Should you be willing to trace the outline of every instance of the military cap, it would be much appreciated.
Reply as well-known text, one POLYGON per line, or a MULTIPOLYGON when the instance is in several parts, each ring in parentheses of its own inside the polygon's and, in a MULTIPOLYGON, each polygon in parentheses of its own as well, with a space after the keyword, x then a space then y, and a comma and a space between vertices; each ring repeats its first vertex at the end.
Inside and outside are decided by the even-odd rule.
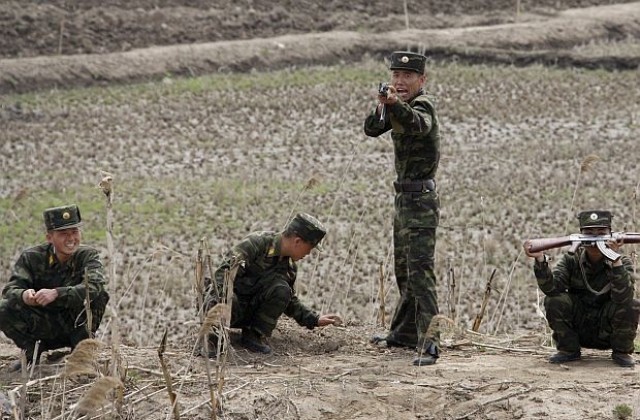
POLYGON ((416 72, 420 74, 424 74, 426 62, 426 56, 416 53, 405 51, 396 51, 391 54, 389 69, 392 70, 407 70, 416 72))
POLYGON ((79 209, 74 203, 70 205, 45 209, 43 213, 45 226, 47 231, 68 229, 82 226, 81 215, 79 209))
POLYGON ((288 224, 287 230, 294 233, 307 242, 311 244, 316 248, 326 234, 326 228, 314 217, 306 213, 299 213, 288 224))
POLYGON ((602 227, 611 228, 611 221, 613 216, 610 211, 598 210, 589 210, 578 213, 577 217, 579 221, 581 229, 586 228, 598 227, 602 227))

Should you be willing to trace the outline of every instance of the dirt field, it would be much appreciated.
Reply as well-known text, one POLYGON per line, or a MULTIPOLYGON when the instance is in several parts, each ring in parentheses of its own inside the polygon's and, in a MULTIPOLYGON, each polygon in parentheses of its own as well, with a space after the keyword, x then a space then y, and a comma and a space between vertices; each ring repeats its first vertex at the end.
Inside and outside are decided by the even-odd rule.
MULTIPOLYGON (((114 300, 98 338, 107 344, 96 360, 106 373, 117 348, 127 369, 120 418, 160 420, 173 417, 156 349, 166 328, 168 335, 166 356, 181 419, 212 419, 205 360, 190 356, 197 330, 192 283, 195 252, 205 239, 214 265, 223 250, 253 229, 279 229, 291 211, 310 211, 330 226, 324 252, 301 261, 298 295, 317 310, 341 312, 346 325, 308 331, 283 318, 270 341, 275 354, 257 357, 236 346, 229 355, 218 418, 239 419, 640 419, 640 369, 619 369, 612 364, 608 352, 587 350, 583 361, 556 367, 545 362, 552 349, 530 266, 519 249, 523 238, 573 232, 575 210, 590 207, 612 208, 618 230, 638 231, 639 198, 640 74, 640 2, 523 1, 518 15, 515 1, 491 2, 496 9, 487 9, 484 2, 408 1, 409 31, 401 3, 382 2, 246 1, 237 2, 115 1, 2 2, 0 10, 0 164, 3 169, 0 186, 0 285, 8 278, 12 263, 23 246, 41 241, 41 209, 54 203, 78 201, 86 218, 85 241, 100 248, 109 267, 117 267, 109 286, 114 300), (384 282, 387 323, 396 298, 390 258, 392 147, 387 138, 367 139, 360 127, 373 102, 372 90, 386 75, 381 56, 409 44, 430 54, 429 88, 438 95, 443 132, 443 158, 438 178, 443 204, 437 251, 440 311, 455 322, 442 324, 444 350, 437 366, 414 368, 410 351, 375 348, 366 340, 378 330, 378 279, 384 282), (115 256, 106 253, 104 199, 95 187, 105 170, 115 179, 115 256), (479 334, 469 331, 481 305, 486 283, 495 270, 493 289, 479 334), (117 328, 120 346, 111 345, 117 328)), ((46 361, 33 373, 25 410, 27 419, 66 419, 91 381, 61 381, 61 362, 46 361)), ((0 408, 11 419, 7 394, 19 400, 22 378, 4 369, 19 353, 4 336, 0 336, 0 408)))

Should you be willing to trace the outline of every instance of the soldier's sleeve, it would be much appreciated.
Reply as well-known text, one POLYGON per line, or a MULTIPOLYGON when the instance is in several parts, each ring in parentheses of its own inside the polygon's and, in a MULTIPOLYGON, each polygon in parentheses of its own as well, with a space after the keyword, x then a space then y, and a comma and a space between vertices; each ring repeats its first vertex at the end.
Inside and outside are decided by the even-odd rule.
POLYGON ((611 299, 614 303, 621 304, 629 303, 634 297, 635 277, 636 275, 633 269, 633 264, 630 258, 623 256, 622 259, 623 266, 613 267, 612 270, 613 276, 611 280, 611 299))
POLYGON ((222 262, 215 271, 215 277, 219 284, 224 284, 224 273, 229 270, 232 264, 237 261, 242 263, 239 266, 236 276, 239 277, 243 276, 246 270, 246 267, 251 265, 253 261, 255 261, 264 245, 261 237, 249 235, 238 244, 231 249, 225 256, 222 262))
POLYGON ((377 137, 391 129, 391 126, 389 120, 388 111, 384 121, 380 121, 380 116, 376 113, 377 107, 366 117, 364 124, 364 131, 367 136, 373 137, 377 137))
POLYGON ((104 267, 97 250, 91 248, 87 248, 78 253, 77 270, 79 271, 81 281, 76 284, 60 286, 56 288, 58 294, 58 298, 48 306, 55 308, 71 308, 84 306, 84 300, 86 296, 86 287, 84 282, 85 274, 87 277, 88 290, 90 300, 93 301, 100 293, 104 291, 105 280, 104 273, 104 267))
POLYGON ((26 253, 22 253, 14 265, 10 279, 3 289, 2 295, 11 305, 22 301, 22 295, 25 290, 34 288, 33 272, 29 263, 26 253))
POLYGON ((284 313, 288 316, 292 318, 300 325, 308 328, 309 329, 313 329, 318 326, 319 315, 315 312, 304 305, 295 294, 294 294, 291 300, 284 313))
POLYGON ((388 111, 403 127, 404 133, 413 135, 424 134, 428 134, 432 128, 435 116, 435 111, 430 103, 425 99, 416 99, 413 104, 413 108, 409 103, 399 101, 388 107, 388 111))
POLYGON ((534 271, 537 281, 538 286, 543 293, 548 296, 554 296, 567 291, 570 283, 571 268, 570 270, 571 261, 570 257, 565 253, 552 271, 547 261, 541 263, 537 261, 534 264, 534 271))

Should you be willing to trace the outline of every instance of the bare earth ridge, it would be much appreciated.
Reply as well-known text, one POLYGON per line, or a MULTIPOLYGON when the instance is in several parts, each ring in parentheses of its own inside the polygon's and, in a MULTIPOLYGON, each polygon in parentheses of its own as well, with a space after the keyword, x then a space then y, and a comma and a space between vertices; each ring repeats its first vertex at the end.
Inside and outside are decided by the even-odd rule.
POLYGON ((287 35, 270 38, 166 46, 94 55, 87 54, 37 57, 16 59, 0 59, 0 93, 21 92, 44 88, 80 86, 148 80, 162 77, 168 74, 197 75, 222 71, 238 71, 278 69, 294 65, 330 65, 345 61, 356 61, 367 55, 382 55, 393 49, 401 49, 409 46, 422 49, 433 58, 454 58, 472 62, 496 62, 526 65, 537 62, 569 66, 600 67, 611 69, 636 69, 640 63, 640 58, 608 56, 596 59, 584 57, 567 49, 599 40, 634 38, 640 37, 640 2, 562 11, 552 16, 539 16, 523 22, 485 26, 424 30, 415 29, 376 33, 341 31, 287 35))

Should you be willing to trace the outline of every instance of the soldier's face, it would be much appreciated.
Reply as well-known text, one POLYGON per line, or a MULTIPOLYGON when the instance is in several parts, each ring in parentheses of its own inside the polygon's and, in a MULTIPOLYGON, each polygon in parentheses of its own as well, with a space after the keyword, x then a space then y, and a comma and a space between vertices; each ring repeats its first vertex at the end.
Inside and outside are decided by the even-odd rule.
POLYGON ((393 70, 391 74, 391 84, 395 87, 397 94, 403 101, 407 101, 416 96, 423 85, 425 80, 425 76, 412 71, 402 70, 393 70))
POLYGON ((297 261, 305 257, 312 251, 313 245, 305 241, 298 237, 295 238, 293 249, 290 256, 293 261, 297 261))
POLYGON ((79 228, 72 228, 68 229, 47 232, 46 238, 48 242, 54 246, 56 254, 61 261, 66 261, 79 247, 81 239, 81 232, 79 228))
POLYGON ((587 235, 594 235, 599 236, 604 235, 608 235, 611 233, 610 228, 604 227, 592 227, 588 228, 585 228, 581 229, 581 233, 587 235))

